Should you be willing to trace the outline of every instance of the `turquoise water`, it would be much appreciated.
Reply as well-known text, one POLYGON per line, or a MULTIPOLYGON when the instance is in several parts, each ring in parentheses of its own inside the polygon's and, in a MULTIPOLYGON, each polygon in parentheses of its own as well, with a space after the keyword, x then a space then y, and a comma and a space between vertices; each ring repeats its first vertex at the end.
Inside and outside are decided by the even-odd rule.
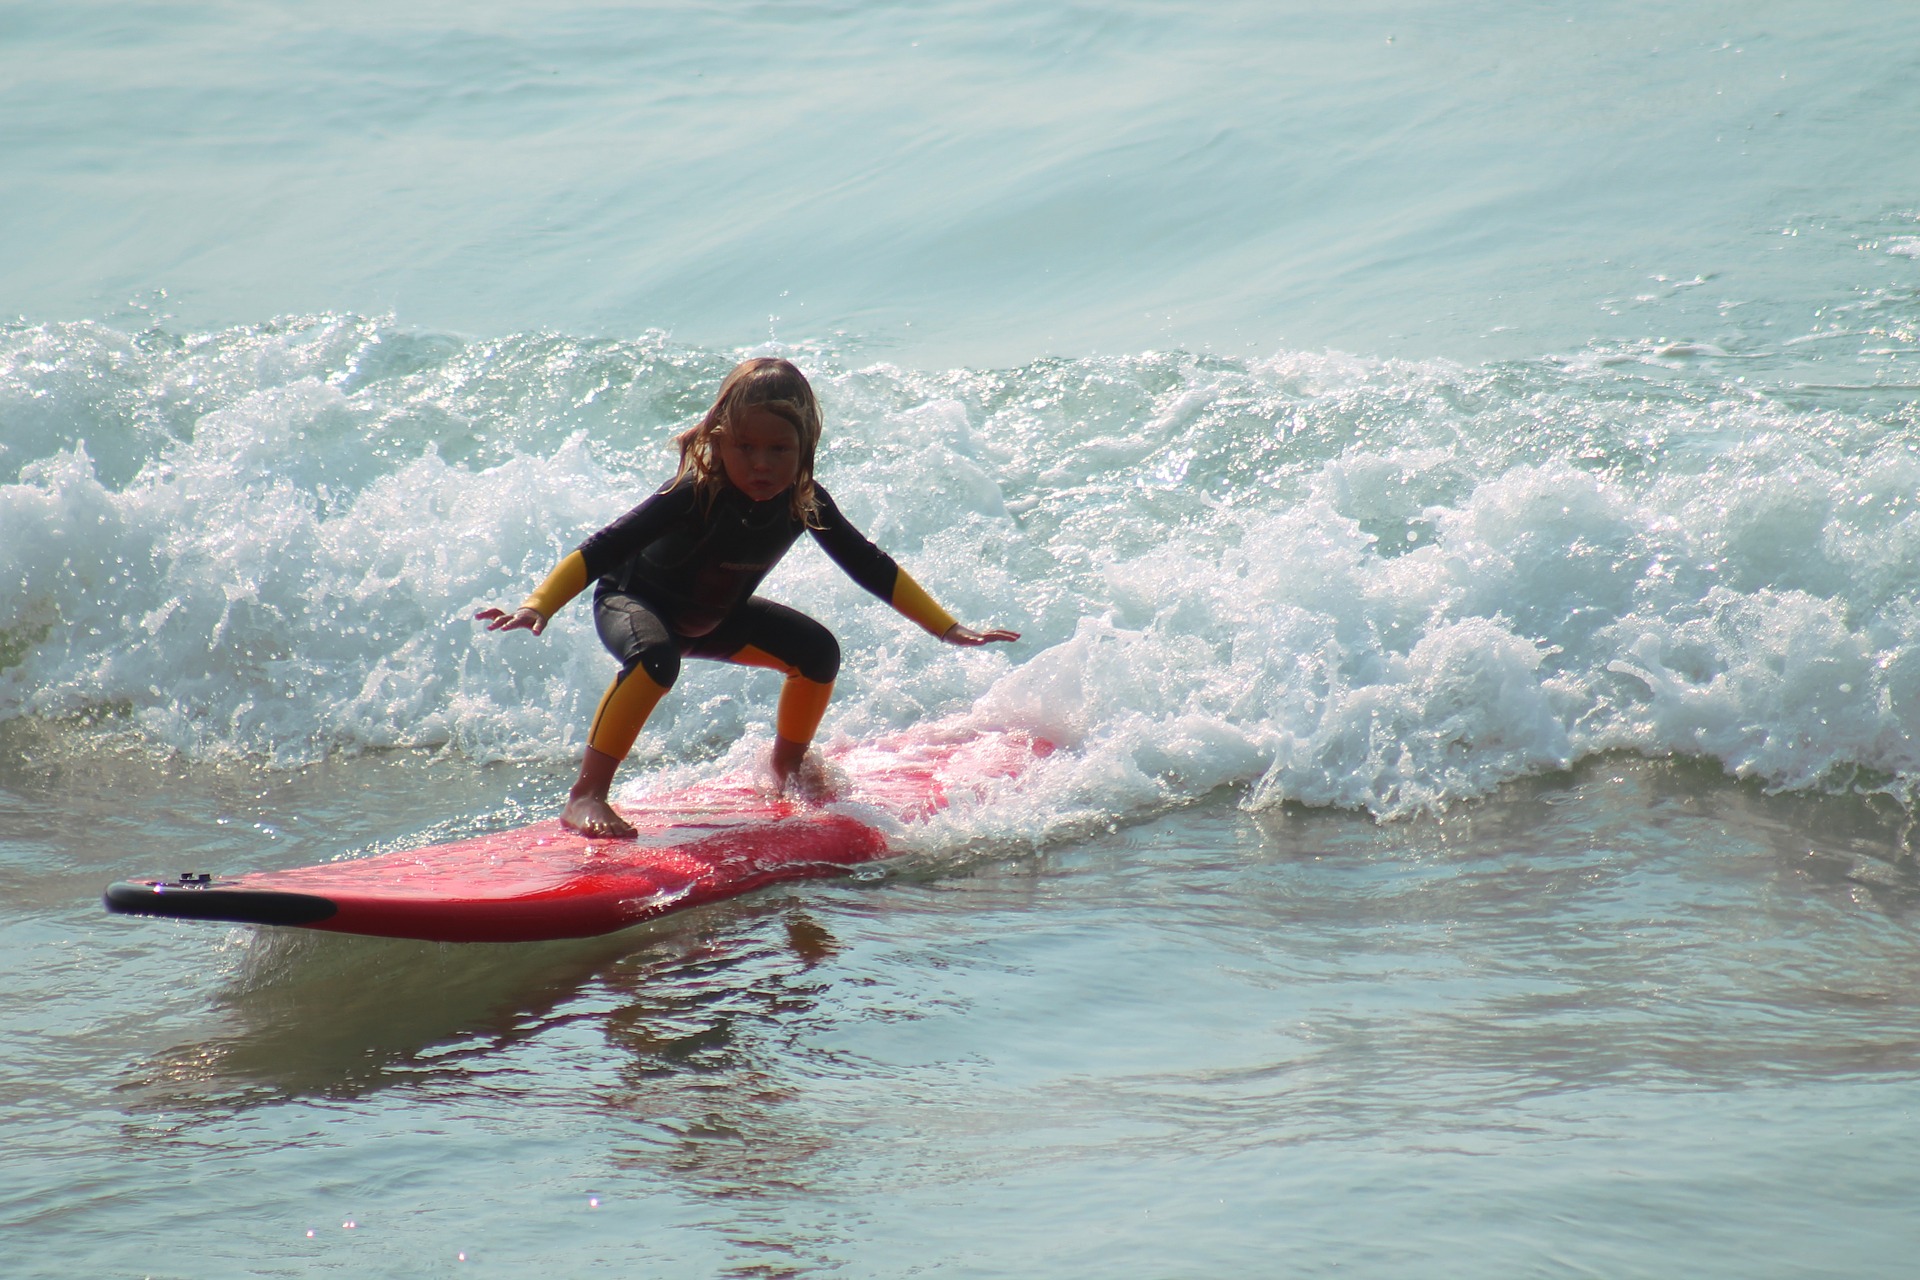
MULTIPOLYGON (((1920 91, 1907 6, 969 5, 171 7, 107 3, 0 11, 0 487, 0 1255, 8 1275, 893 1275, 1852 1276, 1895 1273, 1919 1245, 1907 1206, 1920 1049, 1911 806, 1920 763, 1920 196, 1920 91), (1017 648, 940 650, 802 548, 768 586, 834 625, 848 658, 825 734, 854 739, 946 714, 1041 731, 1062 744, 1019 795, 930 822, 881 878, 774 891, 605 940, 526 947, 446 947, 105 918, 99 889, 144 872, 293 866, 544 817, 568 781, 608 665, 581 612, 542 637, 476 637, 466 616, 525 587, 665 472, 668 443, 742 354, 788 353, 814 376, 829 421, 821 471, 845 509, 964 619, 1022 629, 1017 648)), ((772 676, 694 663, 628 765, 629 793, 746 765, 771 728, 772 676)))

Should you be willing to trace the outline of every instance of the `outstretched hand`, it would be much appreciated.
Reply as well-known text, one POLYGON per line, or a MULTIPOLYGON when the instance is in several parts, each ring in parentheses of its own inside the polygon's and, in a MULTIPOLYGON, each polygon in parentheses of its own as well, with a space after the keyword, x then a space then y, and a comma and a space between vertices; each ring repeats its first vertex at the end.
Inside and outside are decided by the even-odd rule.
POLYGON ((965 647, 973 647, 995 642, 1016 642, 1020 637, 1019 633, 1003 629, 991 629, 984 632, 976 631, 956 622, 940 637, 944 642, 965 647))
POLYGON ((497 607, 491 607, 477 612, 474 616, 475 620, 487 622, 489 631, 527 629, 537 636, 544 632, 548 619, 530 607, 522 607, 510 613, 497 607))

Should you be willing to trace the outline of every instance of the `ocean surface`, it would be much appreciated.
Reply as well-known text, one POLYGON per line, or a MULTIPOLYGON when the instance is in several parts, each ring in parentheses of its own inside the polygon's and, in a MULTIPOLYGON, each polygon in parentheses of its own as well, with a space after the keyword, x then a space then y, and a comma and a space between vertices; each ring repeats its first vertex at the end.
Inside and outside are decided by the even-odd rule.
MULTIPOLYGON (((0 1275, 26 1277, 1848 1277, 1903 1274, 1920 1246, 1920 864, 1920 23, 1908 3, 1377 3, 147 4, 0 4, 0 1275), (1017 794, 930 820, 880 874, 776 889, 591 942, 455 947, 105 916, 101 888, 149 873, 289 867, 509 827, 555 811, 611 666, 578 604, 541 637, 476 633, 473 610, 518 599, 569 548, 655 487, 727 368, 757 352, 799 361, 827 414, 820 473, 848 514, 966 622, 1020 629, 1021 643, 967 652, 935 645, 801 545, 766 591, 831 623, 847 656, 823 736, 852 741, 942 716, 1036 731, 1062 744, 1017 794)), ((771 674, 691 663, 623 772, 625 795, 751 766, 772 728, 771 674)))

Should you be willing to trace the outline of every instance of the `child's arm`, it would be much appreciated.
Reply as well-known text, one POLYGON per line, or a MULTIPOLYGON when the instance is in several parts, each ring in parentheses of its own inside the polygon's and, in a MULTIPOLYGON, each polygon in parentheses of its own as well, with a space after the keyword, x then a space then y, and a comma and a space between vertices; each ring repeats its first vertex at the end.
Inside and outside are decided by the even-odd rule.
POLYGON ((476 620, 488 621, 488 631, 527 629, 537 636, 541 634, 554 613, 583 590, 589 581, 587 563, 581 550, 575 550, 566 557, 514 612, 509 613, 495 606, 475 613, 476 620))
POLYGON ((952 644, 970 647, 993 642, 1010 642, 1020 638, 1017 632, 996 628, 983 632, 961 625, 926 592, 895 560, 877 547, 847 521, 823 487, 815 485, 821 527, 812 531, 824 551, 856 582, 935 637, 952 644))
POLYGON ((557 610, 583 591, 590 582, 624 561, 677 520, 685 518, 692 509, 693 493, 690 485, 658 492, 571 551, 536 589, 512 613, 494 606, 477 612, 474 619, 487 622, 489 631, 525 629, 539 636, 557 610))

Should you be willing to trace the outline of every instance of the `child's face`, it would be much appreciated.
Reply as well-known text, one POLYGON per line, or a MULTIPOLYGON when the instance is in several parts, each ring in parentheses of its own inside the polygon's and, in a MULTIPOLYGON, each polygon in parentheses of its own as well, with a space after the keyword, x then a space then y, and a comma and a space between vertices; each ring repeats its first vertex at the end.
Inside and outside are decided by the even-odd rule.
POLYGON ((736 413, 725 429, 717 435, 719 457, 728 482, 755 502, 767 501, 796 484, 800 466, 800 444, 797 430, 790 422, 762 407, 749 407, 736 413))

